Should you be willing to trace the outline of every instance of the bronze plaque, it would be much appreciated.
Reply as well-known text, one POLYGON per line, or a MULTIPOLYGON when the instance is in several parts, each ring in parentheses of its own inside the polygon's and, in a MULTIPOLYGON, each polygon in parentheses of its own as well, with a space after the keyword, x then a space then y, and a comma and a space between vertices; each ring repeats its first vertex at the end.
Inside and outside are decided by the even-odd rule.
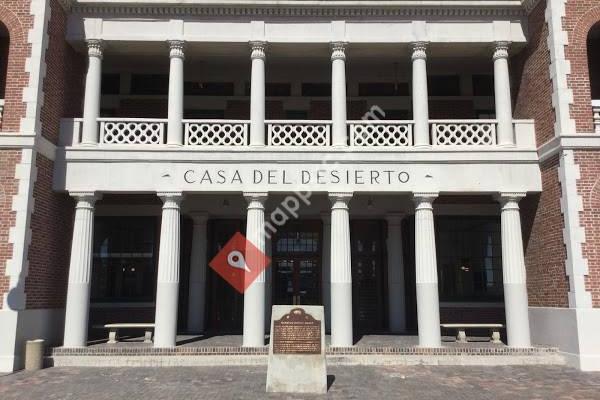
POLYGON ((295 308, 278 320, 274 320, 273 345, 273 354, 321 354, 321 321, 317 320, 307 313, 301 308, 295 308))

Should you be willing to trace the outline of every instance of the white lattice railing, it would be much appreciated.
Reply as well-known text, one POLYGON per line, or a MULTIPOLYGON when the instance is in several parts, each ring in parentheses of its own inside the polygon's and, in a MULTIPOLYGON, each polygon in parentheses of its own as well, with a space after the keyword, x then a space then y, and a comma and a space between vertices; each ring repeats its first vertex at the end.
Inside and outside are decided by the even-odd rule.
POLYGON ((412 146, 413 142, 413 121, 396 121, 384 120, 380 121, 366 120, 361 120, 357 121, 348 121, 350 136, 350 142, 351 146, 376 146, 389 147, 412 146))
POLYGON ((165 144, 165 129, 167 120, 163 119, 118 118, 99 118, 98 121, 100 125, 100 144, 165 144))
POLYGON ((472 146, 491 146, 497 144, 497 136, 496 132, 497 120, 434 120, 430 121, 432 141, 432 145, 445 146, 455 146, 459 145, 472 146))
POLYGON ((2 122, 2 118, 4 109, 5 101, 4 99, 0 99, 0 123, 2 122))
POLYGON ((592 103, 593 114, 593 118, 595 130, 596 133, 600 133, 600 100, 593 100, 592 103))
POLYGON ((268 145, 273 146, 329 146, 331 142, 331 121, 290 120, 272 120, 266 122, 268 129, 268 145))
POLYGON ((249 122, 244 120, 184 120, 185 132, 185 145, 194 146, 244 146, 248 144, 249 122))

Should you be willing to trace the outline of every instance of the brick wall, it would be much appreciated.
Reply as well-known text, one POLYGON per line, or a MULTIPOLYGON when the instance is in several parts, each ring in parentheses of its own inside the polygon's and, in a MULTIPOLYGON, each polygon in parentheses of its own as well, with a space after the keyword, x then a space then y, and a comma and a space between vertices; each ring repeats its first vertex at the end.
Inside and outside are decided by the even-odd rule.
POLYGON ((581 178, 578 182, 578 191, 583 201, 583 210, 580 214, 581 222, 585 227, 585 243, 582 244, 583 256, 587 259, 589 271, 586 281, 586 290, 590 291, 592 295, 593 307, 600 307, 600 150, 591 151, 575 151, 575 162, 579 165, 581 178))
POLYGON ((571 117, 575 119, 578 133, 589 133, 593 132, 593 121, 591 103, 591 94, 589 76, 587 49, 587 39, 590 29, 598 22, 600 22, 600 3, 596 0, 569 0, 566 5, 566 15, 563 21, 564 29, 568 32, 569 44, 565 50, 566 58, 571 62, 571 73, 568 77, 568 82, 569 86, 573 91, 574 99, 574 103, 571 107, 571 117))
POLYGON ((57 1, 53 0, 50 4, 51 10, 51 19, 48 26, 49 41, 46 56, 46 77, 43 83, 43 88, 46 101, 41 109, 42 135, 55 144, 58 140, 60 118, 81 117, 83 112, 82 108, 86 67, 86 56, 78 53, 65 41, 67 15, 57 1))
MULTIPOLYGON (((17 150, 0 150, 0 299, 7 291, 9 284, 9 280, 5 273, 6 262, 12 257, 12 244, 8 242, 9 238, 9 231, 15 222, 15 214, 12 210, 12 197, 18 193, 18 182, 14 179, 15 175, 15 166, 20 162, 21 152, 17 150)), ((3 306, 0 300, 0 308, 3 306)))
POLYGON ((550 55, 547 44, 548 28, 545 22, 545 15, 546 1, 541 1, 532 12, 529 17, 530 38, 527 47, 511 59, 512 92, 515 99, 514 117, 518 119, 535 119, 537 145, 540 146, 555 137, 554 130, 555 115, 552 105, 552 99, 553 87, 549 73, 550 55))
POLYGON ((560 207, 561 189, 557 171, 559 162, 557 155, 541 165, 543 192, 537 196, 530 195, 521 201, 524 243, 525 247, 525 260, 527 272, 527 283, 530 306, 547 307, 568 307, 568 298, 569 284, 565 269, 566 251, 563 239, 563 232, 564 222, 560 207))
MULTIPOLYGON (((561 307, 568 307, 568 296, 569 284, 565 269, 566 251, 562 234, 564 226, 564 221, 560 206, 561 188, 558 178, 558 155, 541 165, 543 192, 538 195, 528 195, 520 204, 522 217, 529 302, 530 306, 561 307)), ((542 145, 554 137, 555 113, 552 104, 553 88, 549 73, 550 55, 547 44, 548 28, 545 19, 546 1, 541 1, 529 16, 529 42, 526 48, 511 58, 512 83, 515 106, 514 111, 515 118, 535 120, 537 146, 542 145)))
POLYGON ((25 115, 25 105, 22 100, 23 90, 29 83, 29 75, 25 69, 26 58, 30 55, 30 46, 27 42, 27 38, 28 30, 33 26, 33 20, 29 12, 29 1, 25 0, 3 0, 0 3, 0 22, 7 28, 9 35, 9 46, 7 72, 7 77, 5 91, 5 108, 0 129, 1 131, 18 132, 21 118, 25 115))

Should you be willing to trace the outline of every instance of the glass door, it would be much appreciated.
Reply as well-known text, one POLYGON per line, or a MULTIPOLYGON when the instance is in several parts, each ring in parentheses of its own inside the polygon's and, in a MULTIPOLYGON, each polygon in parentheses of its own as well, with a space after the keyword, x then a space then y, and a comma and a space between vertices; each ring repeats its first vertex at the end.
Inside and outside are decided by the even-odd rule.
POLYGON ((273 270, 273 304, 304 305, 321 305, 321 225, 319 221, 295 221, 289 223, 278 232, 273 242, 273 258, 272 262, 273 270))

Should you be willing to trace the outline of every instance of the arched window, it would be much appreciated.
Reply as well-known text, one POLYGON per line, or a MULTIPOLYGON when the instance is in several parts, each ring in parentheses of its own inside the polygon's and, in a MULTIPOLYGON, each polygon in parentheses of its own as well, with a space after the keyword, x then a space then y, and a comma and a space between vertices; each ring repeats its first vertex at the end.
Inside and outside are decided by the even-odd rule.
POLYGON ((596 100, 600 100, 600 21, 593 26, 588 35, 587 44, 587 49, 589 68, 590 83, 592 99, 596 100))
POLYGON ((7 28, 0 22, 0 120, 1 122, 4 105, 4 102, 6 85, 6 81, 8 64, 9 44, 9 34, 7 28))

